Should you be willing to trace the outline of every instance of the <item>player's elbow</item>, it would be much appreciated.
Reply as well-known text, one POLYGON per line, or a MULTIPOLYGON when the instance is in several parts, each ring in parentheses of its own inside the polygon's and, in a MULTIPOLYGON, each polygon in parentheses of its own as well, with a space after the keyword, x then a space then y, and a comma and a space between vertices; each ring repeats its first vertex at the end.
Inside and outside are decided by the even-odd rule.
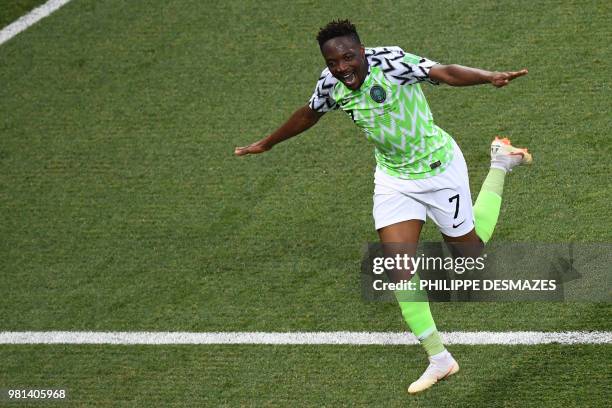
POLYGON ((304 124, 309 127, 312 126, 317 123, 322 116, 323 114, 312 109, 310 106, 306 105, 300 109, 301 117, 304 124))
POLYGON ((458 86, 462 85, 460 74, 460 66, 453 64, 449 65, 437 65, 431 68, 430 73, 430 77, 435 80, 439 82, 444 83, 451 86, 458 86))

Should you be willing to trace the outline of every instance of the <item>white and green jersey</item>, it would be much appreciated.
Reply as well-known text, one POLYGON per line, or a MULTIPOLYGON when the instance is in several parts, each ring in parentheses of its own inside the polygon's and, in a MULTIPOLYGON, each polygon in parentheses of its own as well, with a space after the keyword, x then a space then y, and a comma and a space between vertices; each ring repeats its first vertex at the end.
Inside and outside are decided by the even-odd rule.
POLYGON ((374 143, 377 166, 390 175, 405 179, 421 179, 441 173, 452 160, 453 150, 450 136, 443 130, 435 125, 432 114, 419 84, 424 81, 438 84, 429 78, 429 69, 437 63, 408 53, 397 47, 366 48, 366 55, 369 65, 369 72, 364 82, 358 90, 351 90, 335 78, 327 68, 323 71, 308 105, 317 112, 326 112, 340 108, 349 114, 353 120, 366 134, 366 138, 374 143))

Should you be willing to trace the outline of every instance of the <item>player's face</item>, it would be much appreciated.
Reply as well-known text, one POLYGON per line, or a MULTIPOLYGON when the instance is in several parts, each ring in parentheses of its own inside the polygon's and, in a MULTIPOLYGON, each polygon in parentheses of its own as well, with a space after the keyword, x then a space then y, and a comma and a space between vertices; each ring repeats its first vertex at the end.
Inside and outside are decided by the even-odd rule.
POLYGON ((335 77, 350 89, 355 90, 359 89, 366 77, 368 72, 368 66, 364 47, 351 36, 344 36, 331 39, 324 43, 321 49, 322 54, 331 73, 335 77))

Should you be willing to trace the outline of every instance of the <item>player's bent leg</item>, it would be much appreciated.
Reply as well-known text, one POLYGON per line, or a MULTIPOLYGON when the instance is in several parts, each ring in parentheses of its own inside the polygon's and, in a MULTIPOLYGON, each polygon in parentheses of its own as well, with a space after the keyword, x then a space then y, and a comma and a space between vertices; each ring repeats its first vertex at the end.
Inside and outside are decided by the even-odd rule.
POLYGON ((501 139, 496 137, 491 145, 491 167, 473 207, 476 233, 485 244, 490 240, 499 217, 501 206, 504 183, 506 174, 511 171, 514 167, 525 164, 532 164, 533 158, 527 149, 513 147, 510 141, 506 138, 501 139))

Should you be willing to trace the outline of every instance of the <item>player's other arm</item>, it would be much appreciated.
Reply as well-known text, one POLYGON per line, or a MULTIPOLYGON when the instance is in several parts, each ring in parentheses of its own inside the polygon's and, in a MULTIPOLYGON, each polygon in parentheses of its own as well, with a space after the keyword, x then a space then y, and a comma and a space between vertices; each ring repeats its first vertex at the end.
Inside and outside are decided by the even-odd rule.
POLYGON ((317 123, 324 113, 315 111, 307 105, 296 110, 286 122, 275 131, 266 137, 258 141, 247 146, 235 148, 235 155, 242 156, 242 155, 262 153, 271 149, 274 145, 299 134, 305 131, 317 123))
POLYGON ((432 79, 453 86, 466 86, 490 83, 494 86, 499 88, 504 86, 514 79, 527 74, 529 70, 525 69, 518 71, 495 72, 453 64, 451 65, 435 65, 430 69, 429 76, 432 79))

